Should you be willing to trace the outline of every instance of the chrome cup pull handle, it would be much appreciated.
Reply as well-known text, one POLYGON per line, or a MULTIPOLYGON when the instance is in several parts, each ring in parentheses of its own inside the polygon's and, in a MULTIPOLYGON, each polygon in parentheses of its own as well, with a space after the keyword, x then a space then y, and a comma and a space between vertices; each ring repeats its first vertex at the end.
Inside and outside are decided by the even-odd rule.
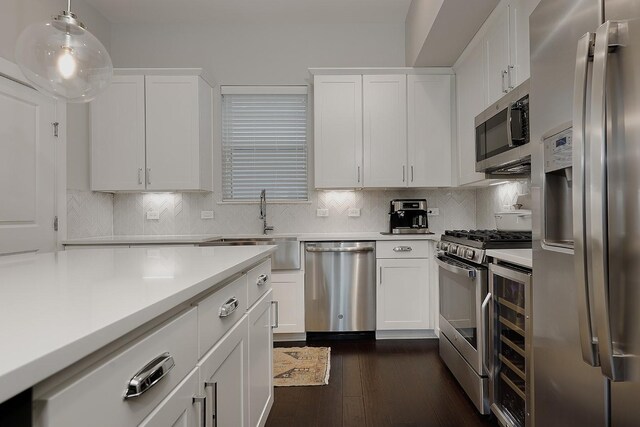
POLYGON ((167 352, 166 352, 155 358, 134 375, 129 381, 127 388, 124 395, 125 400, 140 396, 150 389, 169 373, 175 365, 173 357, 167 352))
POLYGON ((222 318, 227 317, 233 313, 235 312, 239 305, 239 300, 235 297, 233 297, 228 300, 220 307, 219 312, 219 317, 222 318))
POLYGON ((268 275, 264 274, 262 274, 258 276, 256 283, 257 286, 261 286, 266 284, 267 283, 269 278, 268 275))
POLYGON ((412 247, 408 246, 397 246, 393 248, 394 253, 395 252, 410 252, 412 251, 412 247))

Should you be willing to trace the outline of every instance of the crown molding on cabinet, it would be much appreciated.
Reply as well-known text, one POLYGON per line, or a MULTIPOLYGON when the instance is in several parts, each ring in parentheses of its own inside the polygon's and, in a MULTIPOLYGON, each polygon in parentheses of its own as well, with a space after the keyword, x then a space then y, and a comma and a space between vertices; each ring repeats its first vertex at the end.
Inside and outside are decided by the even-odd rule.
POLYGON ((419 68, 409 67, 354 67, 352 68, 309 68, 309 72, 312 76, 319 75, 357 75, 361 74, 368 75, 389 75, 393 74, 416 75, 429 75, 440 74, 445 75, 454 74, 453 67, 423 67, 419 68))
POLYGON ((217 82, 213 78, 208 71, 202 68, 114 68, 114 75, 124 75, 122 76, 131 75, 176 76, 199 76, 214 89, 217 85, 217 82))

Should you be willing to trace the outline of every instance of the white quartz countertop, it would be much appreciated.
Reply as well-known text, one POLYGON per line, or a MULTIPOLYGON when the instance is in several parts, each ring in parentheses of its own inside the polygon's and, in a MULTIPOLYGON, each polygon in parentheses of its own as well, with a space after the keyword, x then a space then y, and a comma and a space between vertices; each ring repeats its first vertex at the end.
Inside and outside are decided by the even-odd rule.
POLYGON ((34 385, 151 320, 182 304, 227 278, 246 269, 272 253, 276 246, 238 246, 234 247, 173 247, 92 249, 10 257, 0 261, 0 402, 34 385))
POLYGON ((486 251, 486 256, 495 258, 503 261, 530 268, 532 268, 532 249, 491 249, 486 251))
POLYGON ((240 238, 278 237, 291 238, 295 238, 300 241, 320 241, 345 240, 349 241, 364 240, 380 241, 381 240, 439 240, 440 234, 432 234, 424 235, 420 234, 398 235, 384 235, 376 231, 371 232, 340 232, 318 233, 297 233, 258 235, 254 234, 250 235, 121 235, 85 238, 62 240, 62 244, 70 246, 80 245, 88 245, 149 244, 200 244, 221 239, 240 238))

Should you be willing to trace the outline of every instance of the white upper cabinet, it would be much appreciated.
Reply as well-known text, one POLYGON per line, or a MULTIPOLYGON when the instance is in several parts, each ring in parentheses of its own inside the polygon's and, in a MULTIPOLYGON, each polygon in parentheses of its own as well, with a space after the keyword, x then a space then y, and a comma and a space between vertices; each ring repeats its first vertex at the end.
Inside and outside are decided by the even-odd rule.
POLYGON ((162 73, 148 75, 142 70, 135 70, 139 75, 114 75, 114 84, 91 103, 92 137, 92 191, 128 191, 143 190, 166 191, 211 191, 213 186, 212 167, 212 87, 200 76, 193 73, 183 75, 162 73))
POLYGON ((511 90, 530 78, 529 28, 528 23, 529 15, 541 0, 502 0, 467 47, 454 66, 456 77, 458 157, 458 185, 486 185, 485 174, 475 173, 475 117, 511 90))
POLYGON ((407 100, 406 75, 364 75, 363 79, 364 143, 364 183, 366 187, 403 187, 407 185, 407 100))
POLYGON ((492 104, 509 91, 509 86, 510 74, 514 71, 510 59, 509 44, 510 46, 509 33, 509 8, 506 4, 505 7, 498 7, 493 18, 493 23, 489 28, 484 41, 486 58, 485 62, 486 70, 488 94, 488 104, 492 104))
POLYGON ((363 174, 362 167, 362 75, 331 75, 325 76, 317 75, 314 79, 314 127, 315 131, 314 146, 315 168, 315 188, 357 188, 362 187, 363 174))
POLYGON ((420 69, 398 68, 385 75, 386 70, 362 69, 353 70, 371 74, 355 75, 340 75, 344 70, 322 70, 326 75, 314 74, 315 158, 315 188, 375 188, 444 187, 452 185, 453 95, 453 77, 450 69, 420 69))
POLYGON ((452 185, 452 131, 454 123, 452 112, 453 77, 449 75, 408 75, 408 160, 407 179, 409 187, 447 187, 452 185))
POLYGON ((111 84, 102 94, 91 103, 91 188, 95 191, 109 191, 113 190, 132 191, 145 189, 145 85, 144 76, 121 76, 115 75, 111 84))
POLYGON ((455 67, 456 76, 457 116, 458 185, 465 185, 485 179, 484 173, 475 172, 476 155, 475 150, 475 117, 487 107, 485 71, 483 57, 483 47, 481 43, 476 43, 471 50, 465 53, 465 57, 455 67))

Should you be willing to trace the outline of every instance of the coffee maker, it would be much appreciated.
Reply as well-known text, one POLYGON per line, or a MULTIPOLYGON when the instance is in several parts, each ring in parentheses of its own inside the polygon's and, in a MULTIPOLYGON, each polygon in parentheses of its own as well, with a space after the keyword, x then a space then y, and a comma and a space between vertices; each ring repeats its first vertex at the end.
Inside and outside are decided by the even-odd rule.
POLYGON ((428 229, 427 208, 427 203, 426 199, 395 199, 390 201, 389 222, 389 230, 388 234, 431 234, 428 229))

